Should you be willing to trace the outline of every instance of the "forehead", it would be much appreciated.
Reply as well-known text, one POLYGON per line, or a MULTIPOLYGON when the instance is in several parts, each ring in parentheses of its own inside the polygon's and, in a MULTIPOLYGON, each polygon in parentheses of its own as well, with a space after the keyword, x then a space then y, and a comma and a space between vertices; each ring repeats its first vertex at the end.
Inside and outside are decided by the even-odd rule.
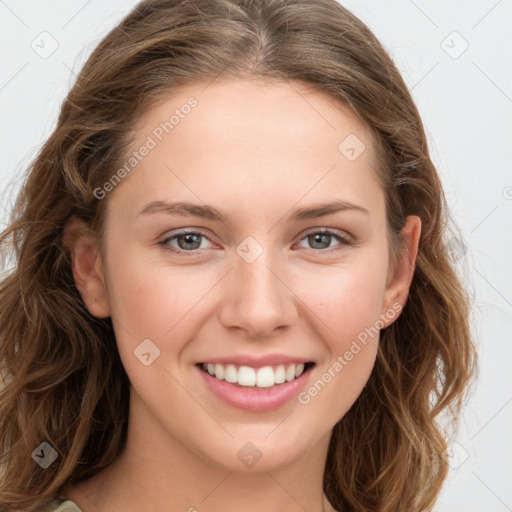
POLYGON ((125 199, 133 203, 180 191, 192 200, 216 193, 221 200, 232 201, 234 194, 258 195, 278 194, 286 202, 297 201, 307 193, 312 201, 318 199, 315 195, 339 190, 344 199, 354 200, 363 194, 376 201, 379 190, 376 172, 376 160, 370 132, 347 106, 327 95, 297 82, 238 80, 225 80, 190 85, 173 94, 145 114, 138 123, 136 140, 131 149, 135 151, 145 145, 151 146, 127 181, 133 184, 126 190, 125 199))
POLYGON ((310 143, 302 146, 305 151, 321 137, 336 150, 341 137, 350 133, 357 134, 361 140, 370 142, 371 133, 346 104, 303 83, 292 81, 236 79, 228 80, 224 79, 210 83, 200 82, 187 86, 174 93, 144 114, 138 122, 139 133, 138 142, 142 143, 145 135, 152 134, 159 141, 172 133, 175 139, 182 134, 184 139, 196 144, 198 136, 213 135, 218 141, 223 132, 226 138, 246 145, 259 141, 270 143, 302 143, 306 137, 310 143), (254 139, 248 140, 246 135, 253 135, 254 139))

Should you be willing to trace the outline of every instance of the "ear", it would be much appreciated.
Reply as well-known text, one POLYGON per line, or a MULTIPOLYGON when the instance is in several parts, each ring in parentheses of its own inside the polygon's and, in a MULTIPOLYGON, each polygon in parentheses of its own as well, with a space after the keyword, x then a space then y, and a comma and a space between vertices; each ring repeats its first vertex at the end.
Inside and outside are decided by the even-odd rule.
POLYGON ((105 318, 110 316, 110 306, 103 271, 97 238, 84 220, 73 217, 64 228, 64 244, 70 252, 72 272, 76 285, 89 312, 96 317, 105 318))
POLYGON ((384 318, 384 327, 388 326, 400 315, 396 313, 398 309, 399 314, 405 305, 407 300, 414 273, 419 241, 421 232, 421 219, 417 216, 412 215, 407 217, 405 225, 399 235, 400 240, 400 244, 406 247, 394 263, 390 262, 383 301, 381 318, 384 318), (393 317, 388 319, 390 310, 394 312, 393 317))

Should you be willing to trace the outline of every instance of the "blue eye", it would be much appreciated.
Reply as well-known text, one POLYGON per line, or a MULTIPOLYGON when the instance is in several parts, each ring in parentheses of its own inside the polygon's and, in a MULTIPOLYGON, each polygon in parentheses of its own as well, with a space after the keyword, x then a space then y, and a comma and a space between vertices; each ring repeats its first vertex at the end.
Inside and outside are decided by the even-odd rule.
POLYGON ((341 235, 337 232, 329 229, 323 229, 325 230, 311 232, 305 236, 302 240, 306 240, 307 239, 310 244, 318 244, 322 247, 313 247, 313 249, 317 249, 323 253, 331 253, 335 251, 340 250, 340 248, 336 248, 332 249, 329 242, 335 239, 339 241, 341 246, 354 246, 355 242, 347 237, 341 235), (325 246, 325 240, 328 239, 327 246, 325 246))
MULTIPOLYGON (((198 231, 185 231, 170 236, 158 243, 166 251, 182 255, 187 253, 196 254, 196 251, 203 249, 201 241, 204 239, 210 241, 206 235, 198 231), (178 247, 170 244, 176 240, 178 247)), ((300 240, 308 240, 309 244, 320 245, 320 247, 311 247, 315 252, 324 253, 331 253, 335 251, 340 250, 345 246, 354 246, 355 242, 350 238, 343 236, 337 232, 329 229, 310 232, 300 240), (339 241, 338 247, 332 249, 330 243, 334 239, 339 241), (327 239, 327 245, 324 244, 327 239)))
POLYGON ((163 248, 165 250, 176 253, 190 252, 201 248, 201 238, 209 240, 208 237, 200 232, 186 231, 171 236, 159 243, 163 248), (168 243, 175 240, 179 243, 177 248, 168 243))

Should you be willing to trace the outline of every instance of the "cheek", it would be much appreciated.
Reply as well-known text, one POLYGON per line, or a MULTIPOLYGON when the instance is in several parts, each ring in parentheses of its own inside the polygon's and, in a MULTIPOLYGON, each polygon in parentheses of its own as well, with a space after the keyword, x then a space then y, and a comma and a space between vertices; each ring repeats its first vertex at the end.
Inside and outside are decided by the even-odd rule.
POLYGON ((379 318, 384 294, 387 266, 380 260, 373 259, 373 263, 367 258, 361 257, 358 262, 352 262, 345 265, 333 266, 317 269, 313 272, 304 271, 296 279, 294 290, 307 306, 312 309, 323 325, 322 331, 331 344, 341 350, 354 337, 367 327, 373 326, 379 318))
POLYGON ((134 350, 146 339, 150 339, 160 351, 158 364, 170 368, 176 365, 178 355, 197 330, 200 320, 205 314, 204 309, 208 303, 207 291, 213 289, 220 276, 211 269, 188 266, 173 266, 162 264, 162 258, 157 262, 154 257, 151 259, 134 249, 118 256, 119 265, 110 265, 109 280, 109 294, 112 316, 119 350, 127 371, 139 369, 140 364, 134 357, 134 350))
POLYGON ((302 292, 307 295, 306 303, 314 304, 315 316, 321 320, 316 321, 317 333, 321 333, 323 342, 327 349, 325 358, 321 360, 316 371, 315 378, 298 398, 310 417, 321 417, 332 426, 342 418, 358 398, 367 382, 374 366, 379 340, 379 330, 376 323, 379 318, 385 276, 383 276, 377 266, 372 269, 364 268, 343 269, 321 286, 312 286, 302 292))
POLYGON ((303 273, 301 279, 303 284, 300 289, 304 302, 316 313, 309 318, 316 318, 317 334, 321 333, 328 352, 325 359, 321 361, 316 380, 312 387, 303 395, 301 403, 307 404, 311 403, 312 409, 323 410, 328 404, 333 423, 343 416, 359 396, 369 378, 375 362, 379 338, 379 323, 387 269, 387 261, 383 258, 366 258, 361 254, 360 262, 326 270, 322 276, 316 271, 314 278, 307 279, 307 273, 303 273))

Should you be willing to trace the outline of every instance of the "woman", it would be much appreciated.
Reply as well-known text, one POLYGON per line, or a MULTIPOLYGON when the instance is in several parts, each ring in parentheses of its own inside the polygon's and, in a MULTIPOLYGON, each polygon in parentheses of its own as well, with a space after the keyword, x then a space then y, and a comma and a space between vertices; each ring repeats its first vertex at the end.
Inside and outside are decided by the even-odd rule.
POLYGON ((447 473, 447 438, 438 421, 439 413, 452 412, 455 420, 475 363, 469 324, 469 301, 443 245, 450 218, 439 178, 430 158, 421 119, 404 82, 387 53, 365 25, 335 1, 149 0, 142 2, 96 47, 63 104, 57 127, 35 160, 16 204, 12 222, 2 234, 2 246, 14 249, 15 266, 0 286, 0 358, 5 382, 0 397, 0 436, 6 448, 0 492, 0 510, 84 511, 151 510, 423 511, 432 509, 447 473))

